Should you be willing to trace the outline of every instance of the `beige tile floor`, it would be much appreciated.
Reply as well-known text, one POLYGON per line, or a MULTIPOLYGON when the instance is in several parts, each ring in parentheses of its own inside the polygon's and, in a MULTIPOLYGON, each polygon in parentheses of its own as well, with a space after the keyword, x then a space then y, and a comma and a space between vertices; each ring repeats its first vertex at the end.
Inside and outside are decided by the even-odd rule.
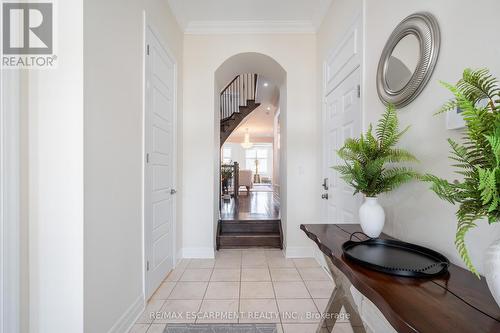
MULTIPOLYGON (((324 311, 334 286, 332 280, 315 259, 308 258, 300 259, 286 259, 281 250, 223 250, 218 252, 215 259, 185 259, 172 271, 152 297, 143 313, 129 333, 162 333, 167 323, 179 322, 194 323, 254 323, 274 322, 278 324, 278 331, 284 333, 315 333, 319 322, 319 313, 324 311), (159 312, 161 316, 151 319, 150 312, 159 312), (226 314, 224 318, 216 315, 221 313, 226 314), (162 314, 172 314, 168 318, 162 314)), ((324 332, 344 333, 353 332, 348 322, 338 322, 333 329, 324 329, 324 332)))

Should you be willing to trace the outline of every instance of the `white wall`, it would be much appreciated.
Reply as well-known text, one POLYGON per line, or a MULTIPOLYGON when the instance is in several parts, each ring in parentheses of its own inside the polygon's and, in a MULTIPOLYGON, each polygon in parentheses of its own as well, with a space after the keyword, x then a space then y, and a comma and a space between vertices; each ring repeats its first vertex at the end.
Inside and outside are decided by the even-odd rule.
POLYGON ((281 168, 280 159, 281 151, 280 146, 281 142, 280 133, 280 109, 277 109, 274 115, 273 120, 273 178, 273 188, 275 192, 279 194, 280 190, 280 166, 281 168))
MULTIPOLYGON (((85 332, 94 333, 113 331, 125 331, 128 324, 134 320, 143 303, 143 244, 142 199, 143 135, 143 59, 145 50, 143 16, 145 10, 150 24, 160 35, 166 45, 174 55, 178 64, 179 89, 178 94, 178 128, 182 128, 182 74, 182 54, 183 36, 165 0, 128 1, 85 1, 84 15, 85 33, 85 230, 85 332)), ((182 246, 182 228, 178 225, 177 230, 178 248, 182 246)), ((182 150, 182 141, 178 140, 178 150, 182 150)), ((178 219, 183 215, 178 208, 178 219)), ((177 170, 183 171, 180 163, 177 170)))
POLYGON ((20 148, 20 166, 19 170, 20 174, 20 240, 20 273, 21 277, 20 284, 20 291, 21 295, 20 304, 20 332, 25 333, 29 332, 30 299, 29 298, 30 289, 29 262, 29 252, 30 250, 29 237, 29 156, 30 152, 29 147, 29 82, 30 81, 28 72, 21 73, 21 100, 20 107, 21 111, 20 118, 20 136, 19 140, 20 148))
POLYGON ((52 69, 30 71, 29 86, 29 213, 30 332, 47 333, 83 332, 83 120, 83 1, 79 0, 58 1, 58 13, 55 17, 58 22, 58 68, 52 69))
POLYGON ((21 114, 26 114, 21 105, 21 85, 20 70, 6 70, 0 67, 0 245, 0 333, 20 331, 21 316, 20 305, 23 294, 22 291, 26 290, 27 285, 19 282, 25 282, 21 272, 26 266, 26 262, 21 254, 26 247, 25 241, 26 235, 22 230, 24 224, 20 217, 21 195, 20 191, 21 177, 25 177, 25 169, 20 167, 26 163, 21 163, 21 155, 20 150, 21 142, 20 138, 21 126, 21 114))
MULTIPOLYGON (((451 162, 447 157, 450 149, 446 141, 448 137, 460 139, 460 131, 451 131, 445 129, 445 115, 433 116, 440 106, 452 96, 437 82, 441 80, 454 83, 459 79, 464 68, 469 67, 476 68, 489 67, 498 78, 500 74, 500 45, 490 41, 498 39, 498 32, 491 23, 497 21, 497 14, 500 10, 500 2, 484 0, 470 1, 445 0, 437 1, 427 0, 415 1, 380 0, 366 2, 366 21, 365 32, 366 54, 365 72, 366 86, 364 90, 365 112, 365 129, 369 122, 375 123, 384 110, 376 91, 376 72, 379 58, 386 41, 393 29, 404 17, 417 11, 428 11, 436 16, 440 26, 442 39, 440 55, 435 71, 429 83, 420 96, 408 106, 398 112, 402 126, 411 125, 411 129, 400 144, 414 153, 421 160, 418 170, 435 174, 451 180, 457 178, 452 172, 451 162)), ((454 262, 462 265, 454 245, 456 224, 455 207, 440 200, 428 189, 430 185, 421 183, 411 183, 385 196, 383 201, 387 214, 387 224, 385 231, 404 240, 429 246, 444 253, 454 262)), ((467 242, 474 264, 482 271, 482 255, 485 249, 492 241, 500 237, 500 226, 488 226, 486 222, 481 221, 478 228, 470 233, 467 242)))
POLYGON ((279 63, 287 73, 287 82, 288 94, 279 94, 288 98, 286 123, 288 135, 286 139, 287 152, 288 212, 288 225, 287 232, 288 247, 297 251, 310 251, 311 246, 299 228, 299 224, 316 220, 318 208, 314 199, 314 185, 317 181, 316 153, 317 141, 315 134, 316 123, 315 102, 316 69, 315 64, 315 34, 281 34, 259 35, 248 34, 246 35, 186 35, 184 42, 184 122, 183 131, 184 149, 183 154, 184 176, 183 206, 184 246, 192 254, 194 248, 203 251, 214 251, 214 216, 216 216, 214 201, 215 164, 207 161, 213 161, 213 148, 216 144, 214 108, 214 73, 225 60, 236 54, 244 52, 258 52, 271 57, 279 63), (193 202, 197 204, 197 209, 192 209, 193 202))
POLYGON ((0 326, 0 332, 16 332, 25 333, 29 332, 29 277, 29 201, 28 197, 29 193, 29 94, 28 89, 30 80, 28 71, 6 70, 1 71, 0 76, 1 96, 0 100, 2 135, 0 139, 1 160, 2 168, 0 172, 2 190, 1 199, 3 201, 0 216, 1 229, 0 236, 2 245, 0 250, 2 271, 0 273, 2 301, 0 307, 3 315, 0 326))

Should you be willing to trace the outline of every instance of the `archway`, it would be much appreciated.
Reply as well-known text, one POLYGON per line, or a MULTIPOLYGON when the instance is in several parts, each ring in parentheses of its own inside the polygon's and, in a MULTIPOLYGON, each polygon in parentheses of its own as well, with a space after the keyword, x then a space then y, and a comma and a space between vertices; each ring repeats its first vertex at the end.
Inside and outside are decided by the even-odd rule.
MULTIPOLYGON (((286 216, 280 215, 279 206, 284 213, 286 205, 285 185, 284 182, 286 173, 284 160, 286 156, 286 107, 287 74, 283 67, 271 57, 264 54, 252 52, 247 52, 234 55, 225 60, 217 69, 214 76, 214 117, 216 142, 221 135, 221 110, 220 95, 224 88, 238 76, 249 73, 257 74, 255 100, 263 107, 273 111, 274 131, 272 146, 272 165, 271 206, 276 210, 276 200, 278 200, 278 211, 277 216, 271 214, 264 217, 259 216, 259 220, 268 219, 279 225, 280 237, 279 243, 281 247, 286 246, 286 216), (278 98, 264 103, 262 97, 270 87, 276 90, 278 98)), ((221 178, 221 146, 215 147, 215 174, 214 205, 215 211, 219 213, 222 206, 220 190, 221 178)), ((240 219, 257 223, 254 219, 256 215, 249 211, 245 218, 240 216, 232 218, 225 216, 225 220, 229 219, 233 221, 240 219)), ((215 219, 216 244, 218 249, 221 227, 220 214, 215 219)), ((240 200, 235 200, 236 204, 244 200, 254 201, 259 200, 253 192, 251 200, 247 197, 240 200)), ((238 188, 236 184, 235 199, 238 193, 238 188)), ((248 244, 238 243, 243 247, 249 246, 248 244)), ((253 112, 258 113, 259 107, 253 112)), ((246 195, 250 196, 249 190, 246 195)), ((269 199, 264 196, 265 200, 269 199)))

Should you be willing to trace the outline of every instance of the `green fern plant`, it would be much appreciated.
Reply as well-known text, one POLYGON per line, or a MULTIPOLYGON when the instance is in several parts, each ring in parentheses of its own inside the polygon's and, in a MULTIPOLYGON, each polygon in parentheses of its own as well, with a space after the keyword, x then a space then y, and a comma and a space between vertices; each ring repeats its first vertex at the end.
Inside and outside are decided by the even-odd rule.
POLYGON ((451 149, 450 159, 454 161, 455 172, 460 175, 462 180, 453 182, 431 175, 426 175, 425 180, 432 182, 432 190, 441 198, 453 204, 459 205, 456 215, 458 219, 455 243, 458 252, 466 265, 476 276, 480 277, 471 260, 466 246, 465 239, 467 232, 475 227, 478 220, 486 218, 489 224, 498 222, 500 217, 500 89, 497 79, 491 75, 487 69, 473 70, 467 68, 456 85, 441 83, 453 93, 454 98, 445 104, 438 113, 448 112, 460 108, 466 124, 465 133, 462 144, 448 138, 451 149))
POLYGON ((390 105, 378 123, 374 135, 371 123, 367 132, 358 138, 353 138, 347 139, 343 147, 337 152, 339 157, 344 160, 345 164, 332 167, 340 173, 342 179, 354 188, 354 194, 361 193, 368 197, 375 197, 381 193, 388 192, 413 179, 418 177, 418 174, 409 167, 396 165, 401 162, 417 162, 416 158, 408 151, 395 147, 399 140, 407 131, 409 127, 405 128, 403 131, 399 131, 399 124, 396 112, 394 106, 390 105))

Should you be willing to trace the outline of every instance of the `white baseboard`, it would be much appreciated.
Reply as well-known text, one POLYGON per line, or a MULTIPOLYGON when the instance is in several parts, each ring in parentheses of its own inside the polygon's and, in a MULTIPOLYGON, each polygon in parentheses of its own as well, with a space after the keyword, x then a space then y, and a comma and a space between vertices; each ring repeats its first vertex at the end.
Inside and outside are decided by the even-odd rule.
POLYGON ((198 259, 196 258, 205 259, 211 259, 215 258, 215 256, 214 249, 209 247, 187 247, 182 249, 182 258, 193 259, 198 259))
POLYGON ((183 258, 182 253, 183 253, 183 249, 181 248, 179 248, 175 250, 174 264, 174 268, 180 263, 183 258))
POLYGON ((287 247, 286 250, 286 258, 314 258, 314 248, 312 247, 287 247))
POLYGON ((128 332, 145 309, 144 295, 142 293, 127 310, 123 314, 115 323, 107 333, 121 333, 128 332))

